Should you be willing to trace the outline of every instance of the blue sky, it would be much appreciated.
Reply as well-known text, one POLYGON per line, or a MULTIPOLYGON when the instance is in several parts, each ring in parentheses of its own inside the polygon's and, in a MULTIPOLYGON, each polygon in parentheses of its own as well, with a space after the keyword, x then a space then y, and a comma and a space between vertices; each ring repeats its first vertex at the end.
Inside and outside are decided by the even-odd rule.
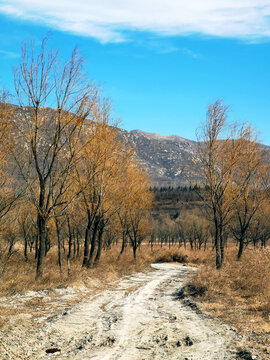
POLYGON ((13 88, 12 67, 16 65, 20 59, 20 50, 23 42, 34 39, 38 46, 47 33, 50 32, 50 46, 60 49, 60 55, 64 58, 68 58, 74 46, 78 46, 81 54, 85 59, 85 69, 89 77, 102 87, 105 95, 111 98, 115 118, 121 118, 120 126, 128 130, 137 129, 167 135, 175 134, 192 139, 196 139, 195 130, 205 119, 207 104, 221 97, 230 107, 229 116, 231 120, 245 121, 253 125, 258 131, 260 140, 270 146, 270 0, 204 0, 136 0, 76 0, 41 1, 37 0, 0 0, 0 87, 13 88))

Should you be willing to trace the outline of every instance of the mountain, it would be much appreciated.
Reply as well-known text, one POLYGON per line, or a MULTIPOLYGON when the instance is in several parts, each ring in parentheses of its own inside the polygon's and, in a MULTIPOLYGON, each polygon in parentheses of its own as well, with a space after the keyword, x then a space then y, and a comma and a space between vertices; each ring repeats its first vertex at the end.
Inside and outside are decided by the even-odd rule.
MULTIPOLYGON (((179 186, 200 184, 200 160, 197 154, 197 142, 174 135, 168 136, 160 135, 153 133, 149 133, 139 130, 128 131, 118 128, 120 139, 135 149, 135 155, 144 168, 147 170, 154 185, 159 187, 166 186, 179 186)), ((15 117, 28 116, 29 108, 20 108, 12 105, 15 109, 15 117)), ((48 108, 44 108, 45 113, 49 116, 54 116, 56 109, 48 108)), ((270 146, 261 145, 263 150, 266 152, 267 159, 270 159, 270 146)), ((48 127, 46 137, 51 132, 48 127)))
POLYGON ((200 182, 199 174, 200 162, 197 155, 197 143, 195 142, 175 135, 167 136, 144 132, 140 130, 133 130, 129 132, 125 130, 119 129, 121 137, 131 146, 135 147, 136 156, 144 167, 147 169, 154 185, 159 186, 175 186, 188 185, 200 182))
MULTIPOLYGON (((197 156, 197 143, 193 141, 174 135, 170 136, 156 135, 158 134, 144 132, 140 130, 133 130, 129 132, 125 130, 118 128, 120 139, 135 149, 135 155, 142 165, 148 172, 152 181, 154 186, 174 186, 195 184, 199 182, 199 167, 200 162, 197 156)), ((11 105, 14 109, 14 117, 18 119, 22 117, 29 117, 31 108, 27 107, 19 107, 11 105)), ((52 108, 43 108, 44 114, 48 118, 55 115, 56 110, 52 108)), ((45 137, 50 139, 50 127, 47 127, 45 137)))

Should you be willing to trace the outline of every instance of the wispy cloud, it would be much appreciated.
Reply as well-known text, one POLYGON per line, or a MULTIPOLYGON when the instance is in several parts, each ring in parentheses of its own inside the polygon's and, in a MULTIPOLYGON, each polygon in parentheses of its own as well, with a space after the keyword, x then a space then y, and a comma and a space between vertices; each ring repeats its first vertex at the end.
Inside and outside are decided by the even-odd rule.
POLYGON ((202 55, 193 51, 193 50, 186 48, 182 48, 181 50, 183 54, 187 55, 193 58, 194 59, 198 59, 202 58, 202 55))
POLYGON ((162 46, 160 44, 160 46, 156 48, 156 51, 161 54, 167 54, 177 52, 179 49, 176 47, 172 45, 168 45, 162 46))
POLYGON ((166 41, 166 39, 162 38, 163 39, 156 38, 154 39, 148 39, 139 42, 139 45, 150 50, 159 54, 165 54, 174 53, 179 51, 179 48, 174 45, 173 43, 166 41))
POLYGON ((96 38, 102 42, 121 42, 126 40, 125 31, 130 30, 147 31, 162 35, 179 35, 198 34, 245 39, 249 41, 262 38, 270 38, 270 0, 264 0, 178 0, 98 0, 46 0, 0 0, 0 12, 26 20, 39 21, 53 28, 85 36, 90 36, 96 38))
POLYGON ((3 56, 8 59, 14 59, 20 57, 20 54, 15 52, 4 50, 0 49, 0 56, 3 56))

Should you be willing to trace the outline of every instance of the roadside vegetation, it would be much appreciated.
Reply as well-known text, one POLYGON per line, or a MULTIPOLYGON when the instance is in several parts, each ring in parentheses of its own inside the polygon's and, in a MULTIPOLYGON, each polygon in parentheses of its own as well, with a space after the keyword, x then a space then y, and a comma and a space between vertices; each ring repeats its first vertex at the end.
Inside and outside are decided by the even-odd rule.
POLYGON ((202 301, 205 309, 215 316, 230 323, 235 327, 243 331, 252 330, 260 332, 270 333, 269 319, 270 313, 270 283, 269 279, 270 269, 270 249, 247 249, 240 261, 236 260, 237 254, 237 248, 231 247, 228 251, 228 255, 223 267, 220 271, 213 269, 212 264, 205 264, 199 267, 198 271, 195 277, 191 282, 191 294, 202 301))

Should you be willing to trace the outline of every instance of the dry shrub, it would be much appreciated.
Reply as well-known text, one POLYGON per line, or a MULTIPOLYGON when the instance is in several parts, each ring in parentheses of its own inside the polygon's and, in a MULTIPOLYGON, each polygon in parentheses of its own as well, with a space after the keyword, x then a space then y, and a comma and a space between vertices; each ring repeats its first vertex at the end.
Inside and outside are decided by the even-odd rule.
POLYGON ((209 249, 205 251, 192 250, 188 247, 186 248, 177 246, 173 246, 169 247, 165 245, 163 248, 159 247, 155 248, 154 253, 154 258, 155 262, 176 262, 188 264, 193 265, 200 264, 204 264, 208 262, 213 259, 213 253, 209 249))
POLYGON ((158 256, 157 257, 156 262, 172 262, 187 263, 188 261, 188 256, 181 251, 182 250, 174 249, 168 249, 158 256))
POLYGON ((240 296, 248 298, 254 296, 265 296, 269 295, 270 287, 269 275, 270 271, 270 249, 254 250, 247 249, 240 261, 236 261, 236 251, 230 249, 227 255, 227 259, 222 269, 217 271, 214 267, 214 263, 201 266, 198 270, 197 274, 193 281, 194 285, 200 285, 207 286, 209 295, 214 296, 218 296, 225 293, 229 295, 235 292, 238 292, 240 296))

